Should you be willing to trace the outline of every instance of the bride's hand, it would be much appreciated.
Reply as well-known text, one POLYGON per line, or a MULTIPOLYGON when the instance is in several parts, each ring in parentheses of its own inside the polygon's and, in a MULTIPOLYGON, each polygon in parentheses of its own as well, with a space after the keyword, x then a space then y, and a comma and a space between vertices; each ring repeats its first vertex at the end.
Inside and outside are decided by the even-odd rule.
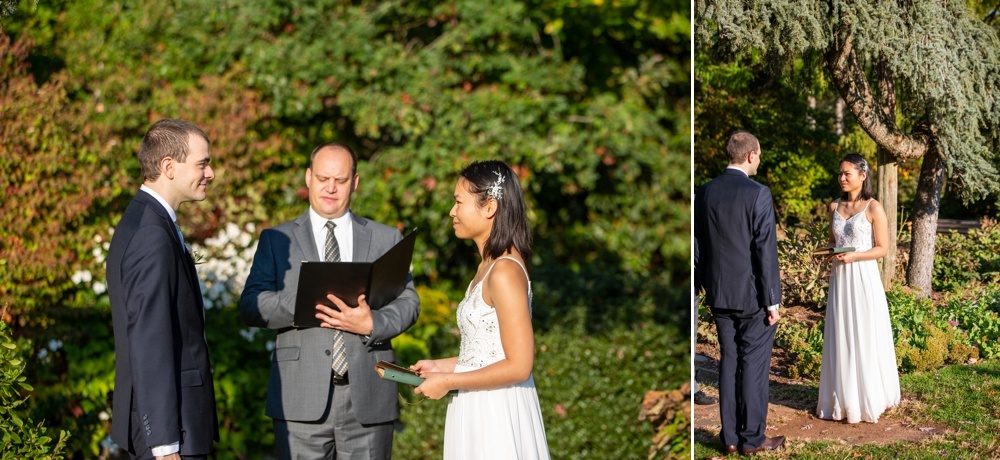
POLYGON ((408 368, 419 373, 434 372, 441 372, 443 371, 438 364, 436 360, 420 360, 415 363, 408 368))
POLYGON ((424 375, 425 381, 414 389, 414 393, 423 395, 428 398, 436 400, 441 398, 447 394, 451 390, 450 386, 450 378, 452 374, 442 373, 429 373, 424 375))
POLYGON ((842 263, 846 264, 858 260, 857 253, 851 252, 844 253, 838 254, 834 257, 842 263))

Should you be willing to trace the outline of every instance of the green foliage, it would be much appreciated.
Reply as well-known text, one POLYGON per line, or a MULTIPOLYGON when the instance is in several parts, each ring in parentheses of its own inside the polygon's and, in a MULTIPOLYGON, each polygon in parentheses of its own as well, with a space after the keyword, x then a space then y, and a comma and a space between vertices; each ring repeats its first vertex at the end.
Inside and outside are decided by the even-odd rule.
POLYGON ((471 161, 491 157, 509 162, 518 173, 529 207, 537 257, 529 262, 536 293, 536 325, 540 332, 564 326, 579 333, 613 334, 637 324, 686 324, 689 271, 689 23, 685 1, 553 2, 505 0, 487 5, 476 1, 305 2, 294 1, 110 3, 86 0, 23 5, 13 16, 4 17, 0 57, 0 259, 0 301, 16 305, 13 322, 22 334, 49 346, 48 360, 29 372, 39 391, 32 412, 75 434, 68 449, 85 458, 113 455, 106 421, 113 373, 113 346, 101 273, 110 231, 139 184, 135 152, 148 125, 163 117, 183 118, 200 126, 209 134, 216 177, 204 202, 184 205, 177 216, 186 238, 205 258, 199 269, 209 310, 206 315, 224 439, 217 445, 219 458, 254 456, 273 442, 262 408, 269 335, 241 328, 233 310, 257 232, 306 211, 303 175, 309 150, 323 141, 339 140, 357 147, 361 184, 352 206, 354 212, 400 228, 421 228, 412 268, 424 305, 420 324, 395 340, 402 362, 457 349, 451 306, 475 270, 474 250, 445 225, 458 169, 471 161))
POLYGON ((761 166, 755 179, 771 187, 779 222, 810 221, 819 216, 826 216, 818 210, 833 197, 837 162, 847 152, 838 144, 837 137, 831 129, 835 119, 832 105, 828 103, 809 104, 807 99, 820 97, 813 91, 799 87, 795 76, 773 77, 762 64, 752 60, 733 62, 714 61, 707 54, 698 54, 695 69, 695 151, 694 180, 696 187, 718 175, 728 163, 724 144, 731 132, 738 129, 748 130, 759 138, 763 154, 761 166))
MULTIPOLYGON (((975 15, 968 2, 858 2, 842 0, 818 2, 718 0, 697 0, 694 7, 696 41, 703 50, 722 60, 753 59, 761 61, 773 74, 794 73, 804 78, 803 86, 819 86, 825 83, 829 73, 824 71, 822 62, 833 52, 849 45, 870 80, 881 62, 891 71, 902 131, 916 136, 930 135, 941 152, 959 195, 967 202, 995 193, 1000 185, 995 151, 1000 142, 1000 114, 991 95, 1000 84, 1000 44, 996 31, 975 15)), ((873 112, 882 109, 869 101, 862 110, 873 112)))
MULTIPOLYGON (((678 388, 689 379, 687 331, 650 323, 630 329, 619 329, 603 334, 581 336, 574 332, 559 330, 536 333, 536 351, 534 376, 542 410, 550 450, 555 455, 570 458, 646 458, 655 431, 650 423, 640 421, 637 416, 643 396, 649 390, 678 388)), ((444 423, 447 400, 426 400, 413 405, 402 405, 402 430, 396 432, 393 457, 411 459, 441 458, 444 423)), ((685 451, 690 447, 688 437, 685 433, 673 439, 671 445, 685 451)))
POLYGON ((896 359, 900 372, 924 371, 936 369, 945 364, 961 364, 979 356, 978 350, 971 345, 968 333, 948 321, 947 317, 928 300, 919 298, 912 294, 897 288, 887 293, 893 332, 895 336, 896 359))
POLYGON ((38 86, 27 71, 28 42, 14 42, 0 32, 0 139, 0 212, 0 304, 10 305, 10 315, 17 316, 32 309, 61 303, 63 291, 67 286, 68 269, 86 255, 93 229, 85 223, 86 216, 95 210, 102 210, 113 189, 122 182, 99 160, 108 150, 100 144, 102 127, 88 126, 76 107, 67 107, 67 94, 60 81, 52 81, 38 86))
POLYGON ((969 343, 977 349, 979 356, 985 359, 995 359, 1000 357, 1000 290, 994 285, 987 285, 978 289, 973 289, 955 296, 940 307, 940 314, 946 318, 950 323, 967 332, 969 343))
POLYGON ((778 328, 775 337, 775 346, 785 350, 792 358, 787 370, 790 377, 794 379, 818 379, 821 371, 823 346, 824 322, 820 320, 811 326, 793 322, 778 328))
POLYGON ((458 340, 459 336, 455 322, 455 308, 445 292, 439 291, 423 286, 417 286, 417 292, 420 298, 420 305, 421 311, 416 324, 402 334, 392 340, 392 345, 398 362, 404 365, 409 365, 438 353, 457 355, 458 340))
POLYGON ((829 221, 814 219, 804 223, 784 238, 778 239, 779 267, 782 274, 782 302, 787 305, 823 305, 827 296, 830 261, 812 254, 815 249, 829 245, 829 221))
POLYGON ((933 287, 935 291, 954 291, 974 281, 985 283, 1000 281, 1000 254, 997 250, 1000 245, 1000 225, 987 220, 981 229, 972 229, 966 235, 953 231, 946 235, 939 235, 936 241, 933 275, 933 287))
MULTIPOLYGON (((0 459, 6 460, 37 459, 64 459, 65 443, 70 434, 61 429, 57 439, 51 438, 48 430, 41 421, 36 424, 25 414, 23 405, 28 398, 23 394, 35 391, 22 374, 27 364, 21 351, 25 348, 14 342, 9 324, 0 319, 0 459)), ((0 313, 0 318, 6 317, 6 307, 0 313)))

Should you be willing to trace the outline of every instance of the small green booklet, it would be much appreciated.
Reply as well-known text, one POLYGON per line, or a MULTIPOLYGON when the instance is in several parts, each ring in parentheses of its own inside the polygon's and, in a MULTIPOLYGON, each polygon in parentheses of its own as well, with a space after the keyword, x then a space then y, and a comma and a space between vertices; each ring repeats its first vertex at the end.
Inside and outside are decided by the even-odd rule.
POLYGON ((375 365, 375 370, 381 378, 413 386, 419 386, 425 379, 419 376, 418 372, 384 361, 380 361, 375 365))
POLYGON ((855 247, 826 247, 824 248, 820 248, 813 251, 813 255, 831 255, 855 251, 855 247))

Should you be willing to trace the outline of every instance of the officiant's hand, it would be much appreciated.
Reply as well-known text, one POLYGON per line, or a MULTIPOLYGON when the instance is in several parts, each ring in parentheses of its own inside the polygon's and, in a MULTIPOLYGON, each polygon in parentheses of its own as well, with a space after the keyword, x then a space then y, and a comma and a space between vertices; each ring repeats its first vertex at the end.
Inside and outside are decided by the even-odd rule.
POLYGON ((361 335, 370 335, 373 331, 373 321, 370 307, 367 303, 364 295, 358 296, 358 307, 349 307, 337 297, 331 294, 326 297, 337 307, 335 308, 320 304, 316 305, 316 318, 321 321, 321 327, 337 329, 361 335))
POLYGON ((425 378, 424 382, 414 389, 414 393, 423 395, 428 398, 436 400, 441 398, 447 394, 451 390, 450 385, 450 379, 455 375, 450 373, 422 373, 421 376, 425 378))

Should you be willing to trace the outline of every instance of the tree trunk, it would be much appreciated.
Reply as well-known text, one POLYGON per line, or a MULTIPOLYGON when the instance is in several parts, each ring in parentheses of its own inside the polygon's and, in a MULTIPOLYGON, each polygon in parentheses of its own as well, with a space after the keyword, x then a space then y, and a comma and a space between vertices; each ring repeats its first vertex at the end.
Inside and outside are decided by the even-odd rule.
POLYGON ((923 163, 918 184, 913 219, 912 240, 910 252, 910 262, 907 280, 910 287, 923 297, 929 297, 932 291, 932 279, 937 223, 940 206, 940 201, 945 175, 945 163, 941 157, 936 144, 932 143, 923 159, 923 163))
POLYGON ((888 223, 888 250, 881 262, 881 273, 883 286, 886 291, 890 289, 892 281, 895 275, 895 270, 897 246, 898 222, 898 166, 894 158, 884 149, 878 148, 878 172, 877 191, 878 197, 885 210, 888 223))
MULTIPOLYGON (((880 261, 883 288, 888 291, 894 278, 897 247, 897 240, 898 218, 897 214, 898 192, 898 166, 894 157, 886 148, 880 146, 877 150, 878 173, 877 180, 877 195, 885 210, 888 224, 887 254, 880 261)), ((878 100, 883 118, 888 122, 895 121, 896 98, 894 76, 886 60, 882 59, 877 63, 877 78, 878 100)))

